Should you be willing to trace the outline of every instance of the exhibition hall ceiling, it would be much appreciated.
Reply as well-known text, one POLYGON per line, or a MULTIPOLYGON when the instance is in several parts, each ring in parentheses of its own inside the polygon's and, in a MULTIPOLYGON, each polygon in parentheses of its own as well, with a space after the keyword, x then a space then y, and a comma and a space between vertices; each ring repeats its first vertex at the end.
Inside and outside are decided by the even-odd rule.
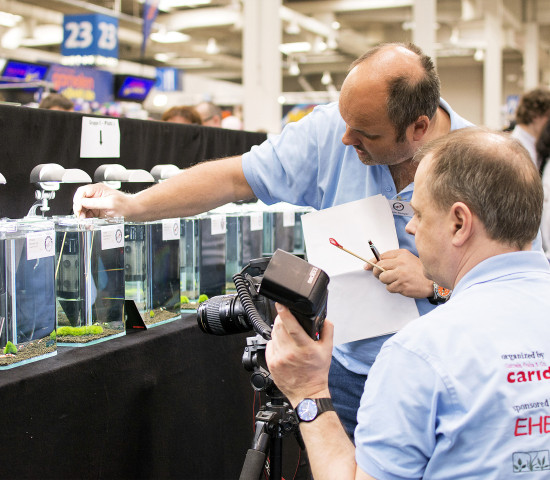
MULTIPOLYGON (((17 15, 11 19, 13 26, 0 25, 1 46, 0 57, 27 60, 60 61, 63 14, 103 13, 119 17, 119 59, 123 62, 142 63, 153 66, 169 66, 206 76, 240 83, 242 76, 242 34, 243 26, 242 3, 238 0, 160 0, 160 10, 153 27, 154 38, 148 41, 145 57, 141 53, 143 2, 138 0, 98 0, 87 2, 79 0, 0 0, 0 11, 17 15), (167 43, 176 36, 177 42, 167 43)), ((339 87, 351 61, 371 46, 384 41, 411 41, 413 37, 413 0, 283 0, 280 12, 282 20, 283 86, 284 91, 321 90, 330 85, 339 87)), ((525 40, 524 23, 536 21, 539 25, 540 66, 545 69, 549 63, 550 39, 550 0, 439 0, 437 4, 437 19, 436 48, 438 63, 471 64, 483 61, 484 49, 491 40, 484 37, 487 5, 502 5, 503 58, 521 61, 525 40)), ((271 0, 256 0, 263 3, 271 0)))

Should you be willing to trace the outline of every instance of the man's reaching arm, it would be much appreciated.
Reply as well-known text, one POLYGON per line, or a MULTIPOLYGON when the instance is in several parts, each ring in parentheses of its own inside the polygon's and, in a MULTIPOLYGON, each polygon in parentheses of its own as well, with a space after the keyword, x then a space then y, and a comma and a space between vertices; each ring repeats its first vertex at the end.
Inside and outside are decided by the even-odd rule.
POLYGON ((251 199, 254 195, 243 173, 241 155, 202 163, 186 170, 176 176, 134 195, 125 194, 101 184, 96 184, 80 187, 74 195, 73 208, 75 214, 82 217, 106 217, 121 216, 131 221, 145 221, 166 218, 189 216, 200 213, 230 202, 251 199))

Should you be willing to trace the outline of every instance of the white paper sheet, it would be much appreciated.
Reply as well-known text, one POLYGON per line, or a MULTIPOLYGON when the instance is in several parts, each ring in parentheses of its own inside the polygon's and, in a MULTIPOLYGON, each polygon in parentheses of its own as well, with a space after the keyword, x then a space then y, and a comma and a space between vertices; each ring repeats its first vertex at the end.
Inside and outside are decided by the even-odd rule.
POLYGON ((369 248, 368 240, 372 241, 381 253, 390 250, 399 248, 393 216, 387 200, 382 194, 367 198, 301 216, 308 260, 312 264, 323 269, 330 276, 327 318, 335 324, 334 345, 396 332, 411 320, 418 317, 418 311, 414 299, 398 294, 389 293, 384 285, 369 272, 363 269, 363 261, 330 244, 329 239, 334 238, 341 246, 369 260, 374 256, 369 248))

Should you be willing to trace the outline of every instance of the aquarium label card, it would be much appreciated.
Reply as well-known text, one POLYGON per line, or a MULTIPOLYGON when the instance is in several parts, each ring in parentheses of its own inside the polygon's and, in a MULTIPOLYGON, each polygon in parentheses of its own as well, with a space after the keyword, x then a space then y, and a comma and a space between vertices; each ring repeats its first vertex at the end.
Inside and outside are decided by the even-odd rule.
POLYGON ((120 158, 120 132, 118 119, 94 117, 82 117, 82 124, 80 158, 120 158))
POLYGON ((254 212, 250 214, 250 230, 253 231, 263 230, 263 213, 261 212, 254 212))
POLYGON ((55 230, 47 231, 29 232, 26 237, 27 255, 27 260, 32 260, 56 255, 55 254, 55 230))
POLYGON ((101 244, 102 250, 124 247, 124 224, 119 224, 117 225, 113 225, 105 226, 101 227, 101 244))
POLYGON ((226 233, 226 219, 225 215, 212 215, 211 218, 211 235, 215 235, 224 234, 226 233))
POLYGON ((162 241, 173 240, 180 240, 180 218, 174 218, 172 219, 166 219, 162 220, 162 241))

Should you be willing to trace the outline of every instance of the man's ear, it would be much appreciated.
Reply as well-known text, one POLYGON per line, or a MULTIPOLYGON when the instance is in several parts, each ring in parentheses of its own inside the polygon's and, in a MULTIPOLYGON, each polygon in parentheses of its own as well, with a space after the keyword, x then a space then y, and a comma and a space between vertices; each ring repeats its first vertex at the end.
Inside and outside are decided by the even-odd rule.
POLYGON ((428 129, 430 121, 426 114, 418 117, 416 121, 412 125, 412 139, 417 142, 422 140, 428 129))
POLYGON ((462 202, 455 202, 451 207, 449 214, 450 214, 450 219, 452 223, 452 242, 454 246, 459 247, 463 245, 474 233, 474 229, 473 214, 467 205, 462 202))

